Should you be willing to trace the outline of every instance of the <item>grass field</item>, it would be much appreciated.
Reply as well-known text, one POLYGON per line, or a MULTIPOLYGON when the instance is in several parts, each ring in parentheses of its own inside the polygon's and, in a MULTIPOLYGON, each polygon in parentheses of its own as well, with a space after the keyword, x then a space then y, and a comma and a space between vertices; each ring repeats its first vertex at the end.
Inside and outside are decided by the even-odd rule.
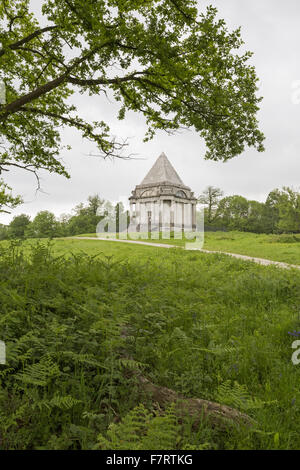
MULTIPOLYGON (((192 251, 88 240, 58 239, 47 245, 47 241, 26 241, 22 246, 0 242, 0 316, 1 338, 7 345, 7 364, 0 366, 0 449, 300 449, 300 366, 292 363, 292 343, 296 338, 288 333, 300 329, 300 271, 261 266, 222 255, 213 255, 192 251), (149 396, 142 395, 134 378, 125 373, 127 369, 138 369, 155 384, 168 387, 185 396, 203 398, 226 404, 246 413, 257 423, 250 428, 228 426, 228 430, 213 428, 205 420, 194 429, 189 418, 179 421, 173 408, 159 411, 149 396), (121 351, 130 356, 130 360, 122 360, 121 351), (121 334, 125 327, 127 336, 121 334)), ((243 238, 220 240, 209 241, 228 248, 235 240, 243 247, 243 238)), ((255 256, 267 257, 256 252, 255 256)))
MULTIPOLYGON (((206 232, 205 235, 203 248, 208 250, 229 252, 284 262, 292 264, 300 264, 300 236, 296 235, 270 235, 249 233, 237 232, 206 232)), ((184 241, 171 239, 159 240, 155 239, 150 241, 154 242, 174 244, 180 246, 184 246, 184 241)), ((84 234, 80 237, 95 236, 97 234, 84 234)))
POLYGON ((213 233, 205 233, 205 241, 204 248, 211 250, 217 250, 236 253, 246 255, 294 264, 300 264, 300 237, 292 235, 271 235, 235 232, 223 233, 219 232, 213 233))

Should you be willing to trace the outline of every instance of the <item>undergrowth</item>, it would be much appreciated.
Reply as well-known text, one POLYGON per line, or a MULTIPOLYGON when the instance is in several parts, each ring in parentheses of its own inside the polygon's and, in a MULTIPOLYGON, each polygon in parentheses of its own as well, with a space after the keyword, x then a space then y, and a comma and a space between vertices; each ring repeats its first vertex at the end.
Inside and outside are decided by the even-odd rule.
POLYGON ((155 250, 148 247, 144 257, 126 258, 126 247, 119 248, 124 256, 73 254, 67 256, 54 254, 51 244, 38 242, 25 249, 14 241, 8 246, 0 245, 0 339, 6 343, 7 363, 0 366, 0 449, 11 449, 299 449, 300 401, 299 381, 300 367, 291 364, 292 338, 288 332, 299 328, 300 288, 300 273, 255 265, 223 256, 176 250, 155 250), (137 382, 127 371, 131 369, 138 369, 155 384, 169 387, 183 395, 217 401, 248 413, 258 423, 250 429, 231 427, 226 431, 212 428, 204 421, 195 426, 188 417, 179 420, 173 407, 163 410, 142 393, 137 382), (124 351, 130 359, 124 359, 124 351))

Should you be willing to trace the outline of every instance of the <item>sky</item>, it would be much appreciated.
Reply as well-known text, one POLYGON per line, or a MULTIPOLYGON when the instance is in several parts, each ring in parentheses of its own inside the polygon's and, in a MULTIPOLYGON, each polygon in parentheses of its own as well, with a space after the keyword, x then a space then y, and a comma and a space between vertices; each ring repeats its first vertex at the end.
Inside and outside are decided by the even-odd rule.
MULTIPOLYGON (((299 26, 300 4, 299 0, 217 0, 208 2, 199 0, 199 11, 210 5, 218 8, 218 16, 224 19, 231 30, 241 26, 242 34, 246 49, 255 53, 251 61, 255 66, 259 80, 259 95, 264 98, 258 115, 260 126, 266 137, 264 153, 259 153, 254 149, 247 149, 239 156, 225 163, 204 160, 205 142, 192 130, 183 131, 172 137, 160 131, 148 144, 143 142, 146 126, 144 117, 137 113, 130 112, 124 121, 116 120, 118 105, 102 96, 92 97, 77 95, 73 97, 81 116, 89 120, 104 120, 110 125, 112 134, 122 138, 128 138, 129 145, 127 152, 137 156, 130 160, 104 160, 100 157, 88 156, 96 150, 91 143, 84 141, 76 131, 68 129, 63 131, 63 143, 72 145, 72 151, 63 150, 61 156, 71 176, 69 180, 57 175, 41 172, 41 183, 42 191, 36 192, 36 180, 24 171, 11 171, 5 181, 13 188, 15 193, 23 195, 24 203, 9 214, 0 214, 0 223, 8 224, 15 215, 26 213, 33 218, 40 210, 50 210, 57 216, 71 212, 78 203, 86 201, 89 195, 99 194, 101 198, 114 202, 121 201, 125 204, 135 186, 140 183, 161 152, 165 152, 183 181, 198 195, 209 185, 221 188, 225 195, 239 194, 249 199, 264 201, 271 189, 289 186, 299 190, 300 162, 299 156, 300 142, 300 60, 299 56, 300 30, 299 26)), ((37 12, 41 0, 32 0, 33 10, 37 12)))

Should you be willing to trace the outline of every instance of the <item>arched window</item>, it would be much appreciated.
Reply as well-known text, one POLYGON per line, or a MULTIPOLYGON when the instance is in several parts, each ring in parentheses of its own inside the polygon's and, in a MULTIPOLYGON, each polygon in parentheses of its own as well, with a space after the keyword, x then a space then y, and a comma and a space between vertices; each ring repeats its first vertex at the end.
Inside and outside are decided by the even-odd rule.
POLYGON ((177 190, 176 197, 185 198, 186 198, 186 194, 181 190, 179 190, 178 192, 177 190))

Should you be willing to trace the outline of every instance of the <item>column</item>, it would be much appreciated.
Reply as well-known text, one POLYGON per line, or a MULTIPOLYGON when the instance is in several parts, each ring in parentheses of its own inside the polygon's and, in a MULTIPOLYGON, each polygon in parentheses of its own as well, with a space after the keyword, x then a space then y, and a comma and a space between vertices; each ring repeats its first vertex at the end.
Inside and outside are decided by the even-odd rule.
POLYGON ((171 200, 170 215, 170 228, 171 232, 174 232, 175 218, 175 203, 174 199, 171 200))
POLYGON ((168 199, 164 201, 163 210, 163 239, 170 239, 171 216, 171 201, 168 197, 168 199))
POLYGON ((134 202, 130 201, 130 224, 133 223, 134 214, 133 207, 133 203, 134 202))
POLYGON ((187 201, 184 206, 185 214, 184 221, 185 227, 185 231, 189 232, 192 228, 192 206, 191 202, 187 201))
POLYGON ((156 202, 158 201, 151 201, 151 211, 152 215, 151 226, 151 238, 154 239, 158 239, 159 237, 159 204, 156 202))
POLYGON ((138 200, 136 203, 136 218, 135 222, 136 226, 136 231, 140 231, 140 225, 141 221, 140 212, 140 203, 138 200))
POLYGON ((196 203, 193 203, 192 206, 192 230, 195 231, 196 231, 197 226, 196 215, 196 203))
POLYGON ((163 213, 163 200, 161 199, 160 198, 158 204, 159 220, 159 232, 163 231, 162 230, 163 213))

